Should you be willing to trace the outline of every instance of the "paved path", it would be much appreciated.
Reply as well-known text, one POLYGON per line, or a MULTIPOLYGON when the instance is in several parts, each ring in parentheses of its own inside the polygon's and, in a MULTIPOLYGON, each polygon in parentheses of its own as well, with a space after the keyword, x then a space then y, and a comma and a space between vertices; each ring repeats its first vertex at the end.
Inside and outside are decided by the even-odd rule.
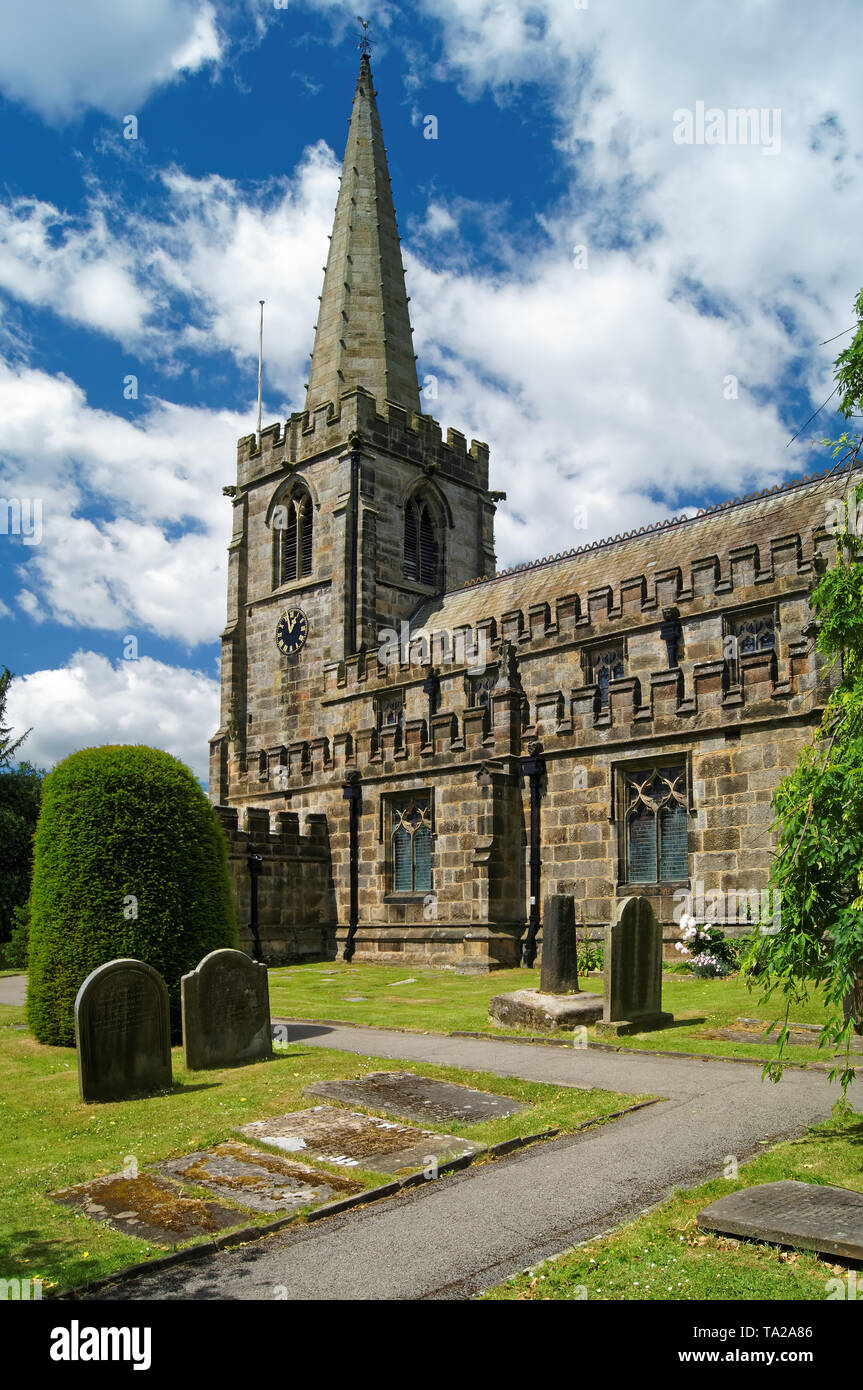
POLYGON ((0 977, 0 1005, 12 1005, 19 1006, 24 1004, 26 1000, 27 978, 26 974, 12 976, 0 977))
POLYGON ((541 1144, 503 1159, 439 1179, 390 1199, 157 1274, 143 1275, 93 1296, 104 1299, 211 1299, 248 1300, 284 1297, 294 1300, 399 1300, 467 1298, 545 1257, 628 1221, 681 1185, 692 1185, 720 1173, 728 1154, 743 1160, 759 1151, 759 1143, 797 1135, 809 1124, 828 1117, 836 1096, 823 1071, 789 1070, 779 1085, 760 1081, 760 1067, 747 1064, 557 1048, 350 1027, 292 1023, 289 1040, 298 1050, 326 1046, 377 1058, 403 1058, 459 1066, 560 1084, 663 1095, 666 1100, 594 1130, 541 1144))

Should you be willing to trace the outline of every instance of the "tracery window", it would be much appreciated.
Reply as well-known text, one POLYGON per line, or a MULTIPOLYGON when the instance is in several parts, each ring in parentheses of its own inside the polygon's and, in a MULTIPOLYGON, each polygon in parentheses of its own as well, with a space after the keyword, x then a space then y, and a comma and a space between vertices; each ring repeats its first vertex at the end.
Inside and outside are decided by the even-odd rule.
POLYGON ((428 796, 393 801, 390 806, 391 846, 391 882, 393 892, 429 892, 431 888, 431 854, 432 836, 431 801, 428 796))
POLYGON ((724 653, 729 662, 731 680, 735 683, 739 681, 739 657, 748 654, 776 650, 776 627, 775 614, 772 610, 759 613, 747 614, 727 620, 724 653))
POLYGON ((681 881, 688 878, 688 809, 686 768, 684 763, 638 770, 623 770, 621 777, 622 811, 621 822, 623 879, 629 883, 651 883, 681 881))
POLYGON ((621 679, 624 674, 624 654, 622 645, 592 651, 589 655, 590 669, 590 682, 599 686, 600 704, 604 709, 609 705, 609 684, 611 680, 621 679))
POLYGON ((313 540, 313 504, 308 489, 298 487, 276 507, 273 516, 273 526, 275 542, 275 583, 277 587, 299 579, 310 577, 312 572, 313 540))

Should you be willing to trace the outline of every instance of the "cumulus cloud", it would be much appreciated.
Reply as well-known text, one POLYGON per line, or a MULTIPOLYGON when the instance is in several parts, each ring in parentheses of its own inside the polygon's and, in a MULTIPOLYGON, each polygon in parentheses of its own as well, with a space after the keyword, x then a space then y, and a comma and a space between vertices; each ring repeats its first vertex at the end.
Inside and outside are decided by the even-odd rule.
POLYGON ((28 105, 52 123, 67 120, 94 108, 116 116, 136 112, 154 88, 221 57, 222 45, 214 6, 207 0, 79 0, 29 0, 26 5, 8 3, 0 7, 0 88, 8 97, 28 105))
POLYGON ((233 478, 236 438, 249 430, 250 417, 227 411, 209 411, 152 399, 135 423, 89 406, 82 390, 68 378, 0 362, 0 413, 6 424, 0 448, 0 491, 4 497, 41 498, 43 534, 39 545, 20 546, 18 606, 36 620, 49 617, 73 627, 157 632, 191 646, 215 640, 225 621, 225 552, 230 534, 230 504, 222 495, 222 486, 233 478), (85 514, 95 506, 99 516, 85 514))
POLYGON ((118 660, 114 665, 105 657, 90 651, 78 651, 63 667, 38 671, 14 679, 7 698, 8 721, 14 730, 33 729, 19 753, 37 766, 49 767, 78 749, 97 745, 140 743, 164 749, 185 762, 202 782, 208 779, 207 739, 217 729, 219 713, 218 682, 198 671, 173 667, 143 656, 137 661, 118 660))

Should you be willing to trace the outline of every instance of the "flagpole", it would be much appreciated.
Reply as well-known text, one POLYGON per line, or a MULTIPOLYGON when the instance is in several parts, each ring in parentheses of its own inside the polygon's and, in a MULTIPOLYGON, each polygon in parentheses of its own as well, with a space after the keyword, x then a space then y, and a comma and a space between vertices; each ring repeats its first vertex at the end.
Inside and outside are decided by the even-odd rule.
POLYGON ((261 445, 262 409, 262 371, 263 349, 263 310, 265 301, 259 301, 260 307, 259 342, 258 392, 257 433, 258 449, 261 445))

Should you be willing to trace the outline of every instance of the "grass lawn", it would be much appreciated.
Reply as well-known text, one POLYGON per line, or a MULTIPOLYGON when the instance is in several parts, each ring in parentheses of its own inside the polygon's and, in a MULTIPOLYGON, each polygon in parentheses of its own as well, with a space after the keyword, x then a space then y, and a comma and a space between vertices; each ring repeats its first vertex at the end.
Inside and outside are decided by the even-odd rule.
MULTIPOLYGON (((491 995, 539 985, 539 970, 515 969, 474 976, 430 969, 338 962, 287 967, 270 970, 270 994, 273 1016, 338 1020, 351 1023, 426 1031, 482 1031, 493 1035, 518 1036, 526 1031, 489 1024, 487 1009, 491 995)), ((776 1049, 769 1043, 743 1043, 699 1038, 699 1032, 733 1024, 738 1017, 775 1018, 776 1006, 759 1003, 759 991, 735 977, 723 980, 669 978, 663 984, 663 1008, 675 1015, 674 1027, 615 1040, 615 1045, 768 1060, 776 1049)), ((830 1054, 809 1046, 788 1047, 787 1059, 806 1063, 830 1061, 830 1054)), ((806 1005, 796 1005, 792 1017, 794 1022, 819 1023, 825 1015, 816 996, 806 1005)), ((596 976, 582 979, 582 988, 602 993, 602 980, 596 976)), ((547 1036, 571 1038, 571 1033, 553 1032, 547 1036)))
MULTIPOLYGON (((321 1102, 303 1094, 303 1086, 317 1080, 358 1076, 370 1071, 403 1069, 523 1099, 531 1107, 516 1115, 474 1126, 426 1124, 426 1128, 457 1133, 488 1143, 553 1128, 569 1131, 644 1099, 613 1092, 557 1087, 456 1069, 369 1058, 294 1044, 268 1062, 225 1070, 191 1073, 184 1069, 181 1049, 173 1050, 174 1090, 168 1095, 113 1104, 83 1105, 78 1098, 76 1055, 72 1049, 43 1046, 14 1025, 24 1023, 24 1009, 0 1005, 0 1230, 0 1278, 42 1278, 46 1293, 103 1277, 129 1264, 157 1256, 176 1246, 151 1245, 72 1212, 49 1199, 48 1193, 100 1175, 122 1171, 127 1156, 135 1156, 141 1173, 154 1162, 232 1138, 234 1127, 246 1121, 310 1107, 321 1102)), ((346 1172, 370 1187, 389 1181, 388 1177, 354 1168, 346 1172)), ((263 1224, 273 1218, 242 1211, 237 1225, 263 1224)), ((317 1166, 346 1176, 345 1169, 322 1163, 317 1166)), ((222 1202, 214 1193, 199 1188, 197 1195, 222 1202)))
POLYGON ((863 1116, 857 1115, 844 1122, 832 1122, 814 1128, 800 1139, 783 1143, 741 1168, 735 1181, 720 1177, 689 1191, 677 1193, 658 1208, 612 1234, 579 1247, 510 1280, 485 1295, 490 1300, 568 1299, 609 1300, 825 1300, 834 1290, 826 1288, 828 1280, 842 1278, 851 1266, 831 1257, 823 1261, 815 1253, 785 1250, 697 1231, 696 1214, 713 1200, 752 1184, 791 1179, 863 1190, 863 1116))

